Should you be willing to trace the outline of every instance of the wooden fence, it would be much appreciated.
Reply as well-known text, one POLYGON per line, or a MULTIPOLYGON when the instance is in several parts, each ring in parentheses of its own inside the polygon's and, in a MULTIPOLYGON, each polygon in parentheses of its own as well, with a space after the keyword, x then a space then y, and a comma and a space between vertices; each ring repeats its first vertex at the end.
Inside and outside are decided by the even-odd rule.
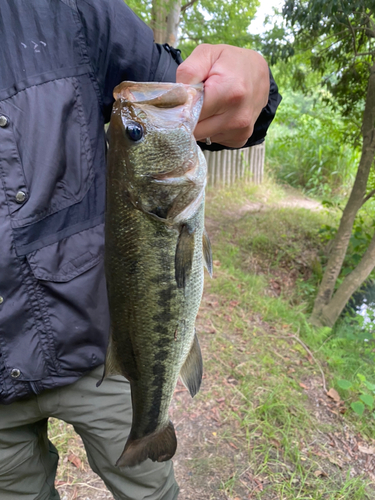
POLYGON ((237 179, 241 179, 245 182, 260 184, 263 179, 265 148, 265 142, 260 145, 254 146, 250 148, 246 148, 238 150, 225 150, 213 152, 211 151, 204 151, 208 169, 208 178, 207 185, 212 186, 223 186, 233 184, 237 179))

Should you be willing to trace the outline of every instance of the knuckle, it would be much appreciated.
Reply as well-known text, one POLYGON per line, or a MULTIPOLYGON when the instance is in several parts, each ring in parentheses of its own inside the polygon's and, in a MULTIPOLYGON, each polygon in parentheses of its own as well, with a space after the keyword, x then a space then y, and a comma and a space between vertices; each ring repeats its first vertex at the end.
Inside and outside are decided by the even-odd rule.
POLYGON ((249 125, 249 126, 237 129, 236 138, 236 142, 241 143, 241 145, 244 145, 251 136, 253 132, 253 126, 249 125))
POLYGON ((240 134, 244 136, 250 132, 252 132, 253 126, 252 119, 251 121, 251 116, 243 115, 244 116, 239 116, 232 122, 231 127, 232 130, 237 130, 239 135, 240 134))
POLYGON ((234 85, 232 87, 228 96, 228 101, 233 105, 241 105, 244 101, 248 93, 245 83, 240 81, 236 81, 234 85))

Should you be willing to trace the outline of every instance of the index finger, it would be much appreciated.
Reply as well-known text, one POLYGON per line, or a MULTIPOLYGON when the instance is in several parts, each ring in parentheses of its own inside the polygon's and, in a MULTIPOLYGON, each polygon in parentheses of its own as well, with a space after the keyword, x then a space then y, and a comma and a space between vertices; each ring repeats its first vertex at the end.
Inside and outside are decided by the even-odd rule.
POLYGON ((208 78, 211 69, 215 62, 219 57, 222 51, 222 47, 219 45, 202 44, 195 48, 191 55, 177 68, 176 78, 176 82, 192 85, 203 82, 208 78))

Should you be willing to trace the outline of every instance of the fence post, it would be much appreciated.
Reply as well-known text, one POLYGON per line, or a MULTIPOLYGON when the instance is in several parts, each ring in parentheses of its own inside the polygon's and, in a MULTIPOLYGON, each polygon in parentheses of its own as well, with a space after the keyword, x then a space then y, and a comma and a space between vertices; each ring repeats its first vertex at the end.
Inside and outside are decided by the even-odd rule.
POLYGON ((238 150, 204 151, 204 154, 207 164, 208 177, 207 184, 211 186, 224 185, 230 185, 242 178, 246 182, 251 182, 259 185, 263 180, 263 176, 265 156, 265 143, 261 144, 250 148, 245 148, 238 150))

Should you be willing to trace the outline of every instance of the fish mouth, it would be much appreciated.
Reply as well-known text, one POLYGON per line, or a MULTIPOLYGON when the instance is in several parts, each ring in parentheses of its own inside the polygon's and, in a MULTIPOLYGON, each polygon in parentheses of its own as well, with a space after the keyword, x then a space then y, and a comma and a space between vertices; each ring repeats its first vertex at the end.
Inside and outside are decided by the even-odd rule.
POLYGON ((113 95, 115 100, 120 102, 129 109, 136 110, 145 111, 148 116, 148 120, 153 122, 156 127, 159 125, 165 127, 166 123, 171 128, 184 126, 188 131, 193 131, 198 121, 203 101, 203 94, 204 88, 203 83, 196 85, 190 85, 165 82, 143 82, 143 83, 128 81, 124 81, 114 88, 113 95), (179 111, 176 114, 176 107, 179 111))
POLYGON ((194 93, 203 94, 203 83, 196 85, 189 85, 164 82, 139 82, 125 81, 115 87, 113 94, 115 100, 123 99, 133 103, 146 104, 161 108, 172 108, 183 105, 188 103, 190 97, 194 97, 194 93))

